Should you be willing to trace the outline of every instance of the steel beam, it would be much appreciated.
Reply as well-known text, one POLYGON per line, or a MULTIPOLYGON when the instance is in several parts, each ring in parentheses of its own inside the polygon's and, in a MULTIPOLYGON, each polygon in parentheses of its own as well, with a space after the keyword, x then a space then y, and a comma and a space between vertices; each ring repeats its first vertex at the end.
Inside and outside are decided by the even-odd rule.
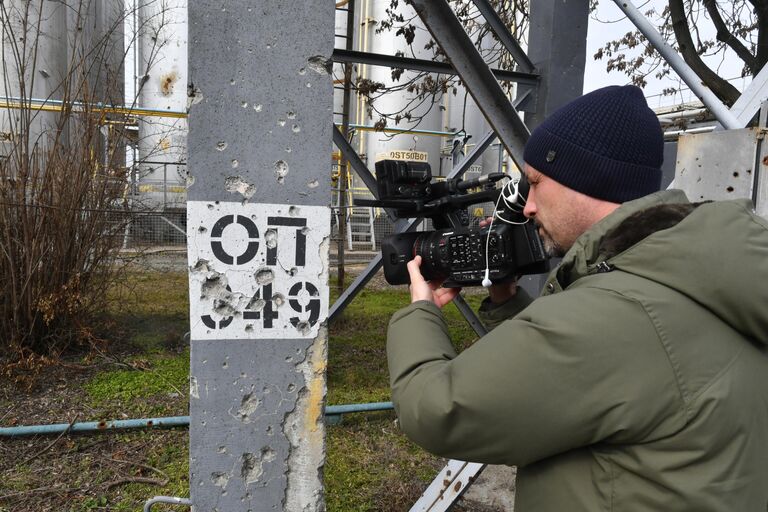
POLYGON ((375 198, 378 199, 378 193, 376 179, 359 156, 347 139, 341 132, 338 127, 333 125, 333 142, 341 152, 344 158, 348 160, 358 175, 375 198))
POLYGON ((478 51, 465 31, 446 0, 412 0, 412 4, 434 39, 440 46, 454 67, 478 106, 519 168, 523 166, 523 147, 529 136, 528 130, 478 51))
MULTIPOLYGON (((536 74, 535 67, 526 53, 508 29, 488 0, 473 0, 478 9, 492 29, 497 38, 510 54, 516 63, 519 71, 536 74)), ((537 84, 528 84, 518 83, 517 95, 518 101, 515 102, 515 108, 527 112, 535 112, 535 106, 538 89, 537 84), (529 99, 524 104, 522 99, 529 99)))
POLYGON ((443 512, 449 510, 453 505, 469 488, 487 466, 480 463, 472 463, 456 460, 451 460, 437 476, 415 504, 411 508, 408 512, 443 512))
POLYGON ((764 66, 762 69, 743 92, 730 109, 731 112, 738 120, 740 127, 746 127, 761 107, 762 103, 768 98, 768 66, 764 66))
POLYGON ((624 13, 689 87, 710 110, 719 122, 727 129, 734 129, 744 127, 739 120, 702 81, 702 80, 690 67, 672 46, 668 44, 665 40, 642 13, 628 0, 614 0, 614 2, 624 13))
MULTIPOLYGON (((334 49, 332 60, 338 63, 357 63, 394 68, 421 71, 438 74, 453 75, 457 74, 454 68, 450 63, 446 63, 403 57, 339 49, 334 49)), ((538 76, 532 73, 495 69, 490 71, 498 80, 515 82, 520 84, 533 86, 537 84, 538 76)))
POLYGON ((522 72, 530 73, 534 73, 535 67, 524 50, 510 32, 493 7, 488 0, 473 0, 474 3, 492 29, 498 39, 511 55, 522 72))
POLYGON ((560 0, 537 0, 530 3, 530 23, 528 43, 528 54, 541 77, 540 85, 537 92, 535 112, 527 112, 525 118, 528 129, 533 129, 558 108, 583 94, 584 75, 587 29, 589 18, 589 0, 579 0, 564 2, 560 0))
POLYGON ((488 331, 465 300, 462 295, 458 295, 453 300, 454 304, 476 333, 478 337, 482 337, 488 333, 488 331))

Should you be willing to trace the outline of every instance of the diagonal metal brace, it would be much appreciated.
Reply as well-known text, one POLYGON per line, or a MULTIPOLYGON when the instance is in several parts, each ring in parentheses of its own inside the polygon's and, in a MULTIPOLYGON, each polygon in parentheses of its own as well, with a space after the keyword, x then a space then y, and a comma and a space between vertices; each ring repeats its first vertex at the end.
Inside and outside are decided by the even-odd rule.
MULTIPOLYGON (((332 322, 351 302, 383 265, 382 254, 378 253, 371 261, 366 268, 337 299, 329 310, 328 321, 332 322)), ((495 132, 490 131, 483 137, 473 149, 450 173, 448 179, 463 175, 491 144, 496 138, 495 132)), ((351 162, 353 167, 361 176, 366 175, 372 180, 373 186, 371 190, 375 195, 375 180, 357 154, 337 128, 334 133, 334 140, 340 139, 337 145, 347 160, 351 162), (360 168, 356 167, 355 161, 357 161, 360 168)), ((478 335, 482 336, 485 332, 484 328, 473 312, 460 296, 456 298, 457 306, 478 335)), ((399 233, 415 230, 423 219, 417 218, 408 220, 398 220, 395 224, 395 232, 399 233)))
POLYGON ((518 42, 509 31, 507 27, 501 19, 496 11, 488 0, 472 0, 482 15, 486 20, 492 29, 498 39, 504 46, 513 58, 518 66, 518 70, 527 73, 534 73, 535 67, 527 55, 518 42))
POLYGON ((529 131, 521 119, 487 65, 460 23, 446 0, 410 0, 412 4, 434 39, 440 46, 453 65, 468 90, 516 164, 521 170, 523 166, 523 147, 529 136, 529 131))
MULTIPOLYGON (((333 140, 335 144, 339 149, 346 160, 350 163, 352 167, 376 199, 379 199, 377 190, 376 179, 351 145, 336 125, 333 125, 333 140)), ((397 219, 392 209, 384 208, 391 222, 395 223, 397 219)))

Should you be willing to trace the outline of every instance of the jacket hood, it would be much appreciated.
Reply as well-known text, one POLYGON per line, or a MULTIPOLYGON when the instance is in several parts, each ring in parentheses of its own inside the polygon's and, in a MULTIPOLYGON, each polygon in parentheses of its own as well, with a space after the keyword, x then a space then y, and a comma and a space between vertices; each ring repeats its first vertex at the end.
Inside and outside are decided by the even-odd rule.
POLYGON ((768 222, 755 214, 749 200, 691 203, 680 190, 659 192, 625 204, 584 233, 565 256, 555 273, 559 284, 564 288, 585 275, 617 269, 655 281, 690 297, 746 337, 761 344, 768 345, 768 222))

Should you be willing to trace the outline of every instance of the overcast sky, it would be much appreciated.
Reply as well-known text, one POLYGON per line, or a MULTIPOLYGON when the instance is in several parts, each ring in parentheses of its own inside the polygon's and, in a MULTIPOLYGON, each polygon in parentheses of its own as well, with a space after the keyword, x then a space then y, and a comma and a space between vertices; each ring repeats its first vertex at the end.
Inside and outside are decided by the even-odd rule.
MULTIPOLYGON (((629 83, 629 77, 622 73, 614 71, 610 73, 605 72, 606 60, 596 61, 592 57, 598 49, 604 46, 606 42, 617 39, 635 28, 612 0, 600 0, 597 11, 590 20, 588 32, 584 92, 588 92, 607 85, 621 85, 629 83)), ((645 92, 650 106, 654 108, 694 100, 689 91, 673 97, 659 95, 665 87, 675 86, 676 82, 668 79, 660 81, 649 75, 645 92)), ((720 76, 728 78, 740 77, 742 62, 731 52, 724 57, 708 61, 710 66, 718 68, 720 76)), ((642 13, 654 5, 660 13, 666 2, 660 0, 652 0, 641 3, 635 0, 635 4, 642 13)), ((749 79, 739 79, 731 83, 741 91, 749 83, 749 79)), ((697 25, 702 31, 711 26, 706 19, 697 25)))

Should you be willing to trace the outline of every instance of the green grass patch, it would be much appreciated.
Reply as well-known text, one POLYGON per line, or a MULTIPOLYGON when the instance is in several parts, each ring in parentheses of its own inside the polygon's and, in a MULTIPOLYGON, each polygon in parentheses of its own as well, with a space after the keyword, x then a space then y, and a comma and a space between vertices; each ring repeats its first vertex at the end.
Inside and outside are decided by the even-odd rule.
POLYGON ((418 498, 437 472, 442 462, 414 445, 401 434, 395 425, 393 413, 377 413, 346 418, 341 426, 327 428, 327 458, 325 467, 326 503, 328 512, 359 512, 376 510, 391 511, 408 510, 418 498))
POLYGON ((152 355, 147 359, 133 358, 127 362, 135 364, 138 369, 128 369, 103 372, 97 375, 85 385, 85 389, 89 396, 97 403, 110 400, 130 401, 150 397, 159 393, 171 393, 185 390, 188 386, 189 364, 189 352, 185 351, 175 356, 152 355))
MULTIPOLYGON (((143 509, 142 504, 150 497, 160 494, 169 496, 188 497, 190 492, 188 477, 189 472, 188 453, 188 436, 186 431, 179 430, 163 433, 169 442, 150 452, 145 464, 162 472, 162 474, 144 469, 142 476, 161 479, 166 475, 169 483, 161 488, 141 483, 133 483, 122 486, 119 497, 111 499, 109 509, 118 512, 128 512, 139 511, 143 509)), ((176 510, 172 507, 164 507, 157 505, 157 510, 176 510)))
MULTIPOLYGON (((188 329, 187 273, 130 273, 129 298, 110 313, 120 326, 131 349, 124 361, 141 369, 111 367, 83 385, 91 407, 105 418, 167 416, 185 415, 189 368, 189 349, 179 350, 179 343, 188 329), (183 391, 181 398, 167 399, 177 390, 183 391)), ((327 427, 327 460, 324 470, 327 511, 334 512, 409 510, 445 461, 429 454, 409 441, 397 428, 393 411, 347 415, 339 425, 327 427)), ((380 290, 364 289, 330 327, 327 403, 331 405, 390 401, 389 379, 386 359, 386 334, 389 321, 394 312, 410 303, 410 296, 405 286, 380 290)), ((189 496, 187 431, 168 432, 169 442, 149 452, 145 463, 168 474, 169 484, 162 488, 139 484, 121 485, 119 494, 111 492, 105 505, 102 495, 78 504, 80 510, 99 510, 134 511, 148 496, 157 494, 189 496)), ((459 350, 467 347, 477 337, 454 306, 449 305, 444 310, 453 340, 459 350)), ((483 295, 469 295, 466 300, 476 309, 483 295)), ((338 295, 332 290, 332 300, 338 295)))
POLYGON ((170 349, 177 348, 183 344, 185 335, 189 330, 188 275, 182 272, 152 273, 128 272, 122 284, 111 291, 110 296, 111 309, 106 313, 110 321, 116 325, 117 336, 111 336, 114 342, 125 344, 124 348, 144 353, 161 353, 170 349))
MULTIPOLYGON (((395 425, 393 412, 344 415, 341 425, 327 427, 327 458, 325 470, 327 512, 344 512, 382 510, 390 511, 409 510, 446 461, 429 454, 408 440, 395 425)), ((363 290, 330 326, 327 403, 342 404, 387 401, 391 400, 386 355, 386 332, 389 321, 394 312, 410 303, 410 294, 403 287, 380 290, 363 290)), ((477 337, 454 305, 443 308, 454 344, 460 350, 470 345, 477 337)), ((471 295, 465 298, 474 309, 479 305, 483 295, 471 295)))

